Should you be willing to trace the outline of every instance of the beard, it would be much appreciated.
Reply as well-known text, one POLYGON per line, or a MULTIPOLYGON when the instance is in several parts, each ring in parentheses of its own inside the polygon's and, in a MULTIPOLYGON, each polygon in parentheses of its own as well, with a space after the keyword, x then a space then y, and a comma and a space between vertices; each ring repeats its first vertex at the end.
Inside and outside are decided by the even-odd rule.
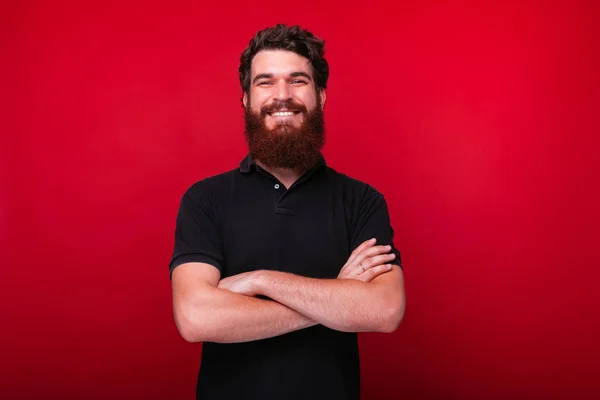
POLYGON ((315 165, 321 159, 321 150, 325 142, 323 113, 318 95, 315 109, 308 112, 305 106, 294 102, 290 99, 286 101, 276 101, 269 105, 261 108, 260 112, 256 113, 251 110, 249 102, 245 110, 245 135, 252 157, 269 167, 290 169, 306 171, 315 165), (265 121, 266 115, 283 109, 301 113, 305 116, 300 127, 293 126, 291 121, 283 121, 279 123, 272 129, 267 128, 265 121))

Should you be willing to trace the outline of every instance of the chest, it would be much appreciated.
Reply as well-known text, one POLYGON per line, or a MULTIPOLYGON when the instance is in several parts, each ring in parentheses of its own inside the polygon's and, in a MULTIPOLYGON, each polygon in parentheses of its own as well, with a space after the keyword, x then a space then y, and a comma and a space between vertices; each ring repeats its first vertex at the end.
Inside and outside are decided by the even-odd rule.
POLYGON ((333 191, 290 191, 270 192, 266 190, 245 198, 232 196, 223 228, 224 276, 229 276, 253 270, 266 269, 282 271, 315 278, 335 278, 350 255, 349 242, 350 233, 343 202, 333 191))

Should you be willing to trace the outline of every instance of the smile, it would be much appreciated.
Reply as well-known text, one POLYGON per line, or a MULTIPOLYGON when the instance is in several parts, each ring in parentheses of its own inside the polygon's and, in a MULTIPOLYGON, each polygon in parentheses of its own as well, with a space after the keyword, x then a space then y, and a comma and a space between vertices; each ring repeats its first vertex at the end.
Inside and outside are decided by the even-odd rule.
POLYGON ((289 117, 297 114, 300 112, 288 111, 279 111, 277 112, 269 113, 270 116, 275 117, 289 117))

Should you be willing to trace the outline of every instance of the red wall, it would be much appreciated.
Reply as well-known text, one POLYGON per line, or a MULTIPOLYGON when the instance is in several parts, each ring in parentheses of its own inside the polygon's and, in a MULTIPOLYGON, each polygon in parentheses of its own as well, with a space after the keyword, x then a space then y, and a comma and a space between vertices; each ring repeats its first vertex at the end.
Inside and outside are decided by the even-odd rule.
POLYGON ((361 335, 364 399, 590 399, 599 397, 598 246, 598 137, 599 84, 598 14, 592 2, 541 2, 510 6, 500 2, 404 2, 400 7, 371 2, 358 8, 314 2, 165 3, 159 6, 144 2, 123 6, 120 2, 75 2, 61 6, 21 0, 2 12, 1 198, 0 339, 0 397, 10 399, 48 398, 89 399, 192 398, 201 346, 186 343, 178 335, 172 317, 168 269, 176 211, 183 191, 197 179, 235 167, 246 152, 237 71, 240 53, 256 30, 278 21, 302 24, 326 38, 331 72, 326 113, 328 140, 325 151, 330 166, 373 184, 386 195, 404 259, 408 302, 405 320, 397 333, 361 335))

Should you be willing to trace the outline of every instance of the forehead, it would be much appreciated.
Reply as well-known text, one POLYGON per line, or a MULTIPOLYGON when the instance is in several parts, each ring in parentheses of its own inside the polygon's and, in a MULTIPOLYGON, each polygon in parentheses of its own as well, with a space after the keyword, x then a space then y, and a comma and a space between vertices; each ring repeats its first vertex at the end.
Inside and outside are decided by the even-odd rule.
POLYGON ((262 50, 256 54, 252 61, 251 68, 251 73, 252 77, 261 74, 268 73, 276 75, 287 75, 293 72, 305 72, 312 76, 312 70, 310 62, 308 59, 292 51, 280 50, 262 50))

